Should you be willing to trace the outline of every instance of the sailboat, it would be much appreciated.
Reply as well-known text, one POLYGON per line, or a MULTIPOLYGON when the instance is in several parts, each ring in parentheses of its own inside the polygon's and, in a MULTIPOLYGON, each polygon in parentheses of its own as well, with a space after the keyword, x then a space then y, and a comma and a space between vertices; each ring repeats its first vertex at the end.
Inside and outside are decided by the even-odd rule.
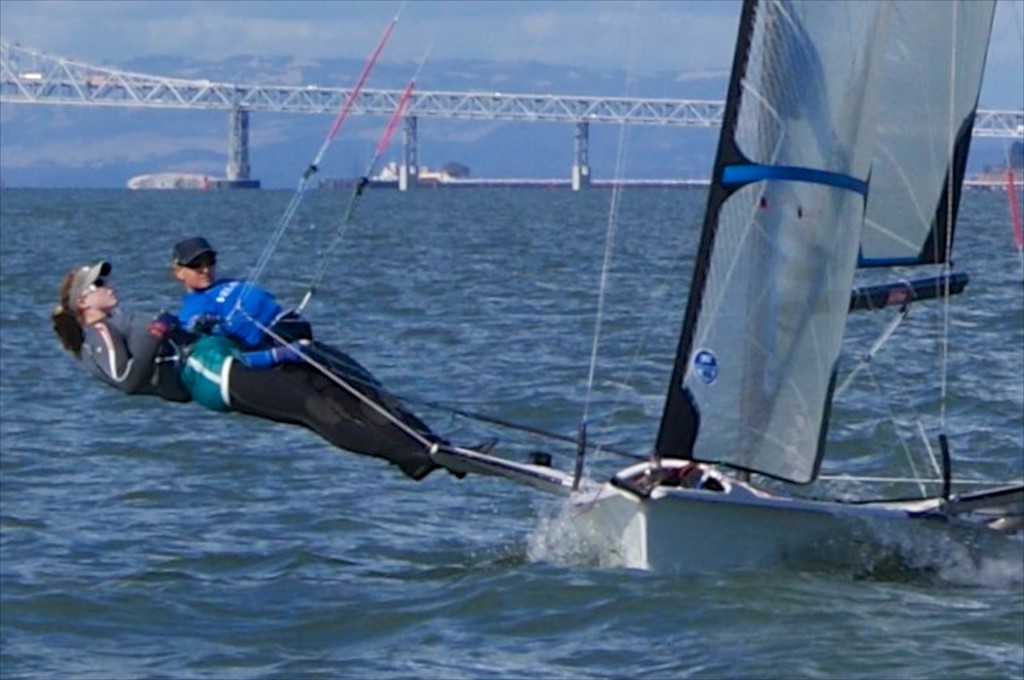
POLYGON ((660 570, 710 569, 759 565, 812 549, 862 526, 896 526, 923 533, 960 536, 969 542, 1002 541, 1022 528, 1024 484, 1013 483, 964 494, 952 494, 951 455, 945 433, 938 436, 942 454, 942 486, 935 494, 912 498, 850 502, 804 498, 777 489, 815 482, 827 452, 831 407, 841 382, 838 369, 848 313, 956 294, 966 286, 967 276, 950 268, 955 221, 995 4, 990 0, 932 3, 903 0, 872 3, 747 0, 743 6, 727 100, 698 253, 659 431, 651 453, 601 482, 582 475, 588 442, 581 426, 575 470, 555 470, 544 455, 522 463, 458 446, 434 447, 435 461, 460 472, 497 475, 567 497, 569 519, 579 531, 612 548, 624 566, 660 570), (938 266, 937 276, 854 288, 858 269, 896 267, 938 266))

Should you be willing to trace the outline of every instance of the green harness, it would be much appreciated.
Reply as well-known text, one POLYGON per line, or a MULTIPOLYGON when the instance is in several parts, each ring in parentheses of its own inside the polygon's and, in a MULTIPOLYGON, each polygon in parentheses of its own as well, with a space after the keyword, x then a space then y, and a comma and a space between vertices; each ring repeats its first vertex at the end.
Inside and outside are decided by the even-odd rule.
POLYGON ((232 341, 222 336, 208 335, 199 339, 191 346, 182 373, 182 382, 191 395, 193 400, 212 410, 224 412, 231 410, 229 379, 231 360, 240 355, 240 351, 232 341))

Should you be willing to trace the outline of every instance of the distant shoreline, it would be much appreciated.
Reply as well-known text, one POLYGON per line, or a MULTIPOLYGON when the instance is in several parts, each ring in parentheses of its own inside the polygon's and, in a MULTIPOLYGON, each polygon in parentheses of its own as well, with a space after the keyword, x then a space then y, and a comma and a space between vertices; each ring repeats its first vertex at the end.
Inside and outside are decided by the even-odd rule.
MULTIPOLYGON (((571 181, 566 179, 507 178, 503 179, 462 179, 439 182, 421 182, 413 190, 477 188, 493 187, 508 188, 571 189, 571 181)), ((261 189, 268 191, 286 191, 290 187, 253 186, 241 187, 211 186, 206 189, 199 187, 159 187, 132 189, 121 187, 49 186, 14 186, 4 183, 0 187, 0 191, 21 190, 61 190, 166 191, 213 192, 261 189)), ((589 189, 625 188, 663 188, 668 189, 705 188, 710 186, 710 179, 631 179, 617 180, 599 179, 590 181, 589 189)), ((965 189, 976 190, 1007 191, 1006 180, 978 179, 968 179, 964 181, 965 189)), ((320 189, 331 190, 352 189, 358 179, 325 179, 319 184, 320 189)), ((368 186, 378 189, 398 190, 398 181, 371 180, 368 186)), ((1017 191, 1024 190, 1024 181, 1017 180, 1017 191)))
MULTIPOLYGON (((441 181, 418 182, 415 189, 487 187, 508 187, 571 188, 571 180, 558 178, 460 178, 441 181)), ((628 187, 663 187, 667 188, 690 187, 702 187, 710 185, 710 179, 593 179, 588 186, 592 188, 604 188, 617 186, 628 187)), ((357 178, 323 180, 320 184, 321 188, 348 188, 359 182, 357 178)), ((369 187, 398 189, 398 180, 369 180, 369 187)))

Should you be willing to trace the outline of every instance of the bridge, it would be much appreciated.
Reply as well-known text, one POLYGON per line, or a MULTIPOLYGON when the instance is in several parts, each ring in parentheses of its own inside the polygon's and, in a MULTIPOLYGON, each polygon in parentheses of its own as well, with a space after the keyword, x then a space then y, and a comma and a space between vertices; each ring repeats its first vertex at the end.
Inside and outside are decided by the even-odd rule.
MULTIPOLYGON (((282 113, 335 114, 351 94, 351 89, 313 86, 250 85, 161 77, 96 66, 49 54, 0 38, 0 104, 32 104, 224 110, 231 116, 227 177, 230 183, 259 185, 250 179, 248 140, 250 112, 268 111, 282 113)), ((589 184, 589 125, 594 124, 618 124, 696 127, 720 126, 725 103, 717 101, 472 92, 414 91, 403 114, 404 154, 398 181, 402 189, 414 186, 417 173, 417 118, 439 118, 492 121, 559 122, 575 126, 575 155, 572 171, 572 187, 578 190, 589 184)), ((977 137, 1024 137, 1024 111, 977 110, 973 134, 977 137)), ((403 91, 363 89, 352 103, 352 114, 391 116, 399 104, 403 91)))

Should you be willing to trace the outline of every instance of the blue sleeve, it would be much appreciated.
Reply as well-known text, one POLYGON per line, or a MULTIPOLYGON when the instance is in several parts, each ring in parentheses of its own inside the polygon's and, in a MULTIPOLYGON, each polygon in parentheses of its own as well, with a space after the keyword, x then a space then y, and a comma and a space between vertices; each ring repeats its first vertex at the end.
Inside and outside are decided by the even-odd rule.
POLYGON ((254 351, 242 353, 238 358, 247 366, 254 369, 265 369, 270 368, 276 365, 277 361, 274 355, 272 348, 267 350, 254 351))
POLYGON ((226 333, 241 342, 246 346, 258 346, 264 339, 263 327, 269 327, 282 311, 274 296, 265 289, 255 284, 243 283, 226 295, 222 311, 223 327, 226 333))

